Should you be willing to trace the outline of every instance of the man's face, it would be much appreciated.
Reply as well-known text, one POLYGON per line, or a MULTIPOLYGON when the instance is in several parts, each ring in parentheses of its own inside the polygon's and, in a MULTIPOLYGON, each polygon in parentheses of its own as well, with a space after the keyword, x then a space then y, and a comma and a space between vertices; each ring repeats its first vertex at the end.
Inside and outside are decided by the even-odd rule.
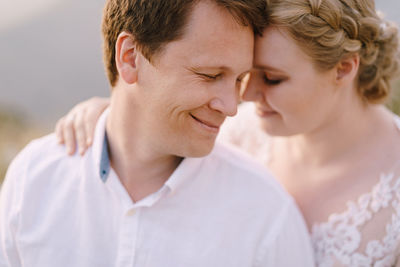
POLYGON ((237 110, 240 81, 252 66, 254 36, 251 28, 240 26, 228 12, 208 1, 202 1, 195 6, 185 29, 185 33, 181 39, 167 44, 160 54, 156 55, 152 65, 139 54, 138 65, 138 78, 137 85, 141 108, 140 120, 146 124, 144 136, 148 142, 156 152, 164 154, 171 154, 184 157, 195 157, 207 155, 212 149, 220 127, 226 117, 235 115, 237 110))

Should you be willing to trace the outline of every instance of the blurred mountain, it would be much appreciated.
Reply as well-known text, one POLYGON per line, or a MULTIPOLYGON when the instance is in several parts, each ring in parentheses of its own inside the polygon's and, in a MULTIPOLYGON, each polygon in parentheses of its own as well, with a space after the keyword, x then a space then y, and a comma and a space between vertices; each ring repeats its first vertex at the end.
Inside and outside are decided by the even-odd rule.
POLYGON ((0 107, 0 186, 6 171, 7 166, 17 153, 19 151, 32 139, 44 134, 43 129, 39 129, 34 126, 29 124, 24 118, 23 116, 16 111, 12 112, 4 111, 0 107))

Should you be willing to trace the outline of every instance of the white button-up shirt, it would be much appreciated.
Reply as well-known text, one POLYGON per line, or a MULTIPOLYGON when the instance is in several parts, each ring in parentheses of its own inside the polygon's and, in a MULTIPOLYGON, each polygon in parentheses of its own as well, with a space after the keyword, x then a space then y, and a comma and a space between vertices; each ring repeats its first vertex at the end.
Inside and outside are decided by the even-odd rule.
POLYGON ((18 155, 9 168, 1 193, 0 204, 0 266, 53 267, 192 267, 300 266, 313 266, 312 252, 305 224, 292 199, 268 174, 265 169, 237 151, 218 145, 209 156, 202 158, 185 158, 160 190, 135 203, 131 199, 115 173, 109 165, 105 132, 106 113, 98 122, 93 147, 82 157, 78 156, 68 157, 63 146, 58 145, 55 136, 51 135, 32 142, 18 155))

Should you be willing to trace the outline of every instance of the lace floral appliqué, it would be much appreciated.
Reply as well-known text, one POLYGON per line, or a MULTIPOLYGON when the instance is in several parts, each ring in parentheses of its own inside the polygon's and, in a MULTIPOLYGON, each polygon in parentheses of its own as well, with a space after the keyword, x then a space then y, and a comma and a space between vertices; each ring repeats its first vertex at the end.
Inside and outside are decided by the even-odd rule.
POLYGON ((327 222, 319 224, 314 224, 312 228, 312 238, 317 266, 322 267, 328 267, 333 266, 334 260, 339 261, 342 265, 354 267, 365 267, 369 266, 380 267, 392 267, 396 260, 396 251, 400 242, 400 178, 393 184, 394 173, 389 175, 381 175, 379 183, 375 185, 371 192, 363 195, 359 198, 357 202, 348 202, 346 212, 339 214, 332 214, 327 222), (372 240, 368 242, 364 252, 358 252, 362 238, 359 228, 372 219, 374 214, 378 212, 382 209, 390 207, 390 204, 394 211, 390 220, 386 226, 386 234, 382 240, 372 240))

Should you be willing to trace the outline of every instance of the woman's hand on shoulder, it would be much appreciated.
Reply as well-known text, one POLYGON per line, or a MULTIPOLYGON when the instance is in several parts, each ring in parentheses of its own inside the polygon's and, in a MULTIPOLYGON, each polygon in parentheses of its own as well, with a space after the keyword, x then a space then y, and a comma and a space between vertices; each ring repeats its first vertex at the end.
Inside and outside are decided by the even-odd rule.
POLYGON ((76 146, 78 147, 78 151, 80 155, 84 154, 89 146, 91 146, 93 140, 94 132, 97 121, 104 110, 108 107, 110 102, 109 98, 94 97, 76 105, 64 116, 56 122, 55 133, 60 144, 65 144, 69 155, 73 155, 76 151, 76 146))

